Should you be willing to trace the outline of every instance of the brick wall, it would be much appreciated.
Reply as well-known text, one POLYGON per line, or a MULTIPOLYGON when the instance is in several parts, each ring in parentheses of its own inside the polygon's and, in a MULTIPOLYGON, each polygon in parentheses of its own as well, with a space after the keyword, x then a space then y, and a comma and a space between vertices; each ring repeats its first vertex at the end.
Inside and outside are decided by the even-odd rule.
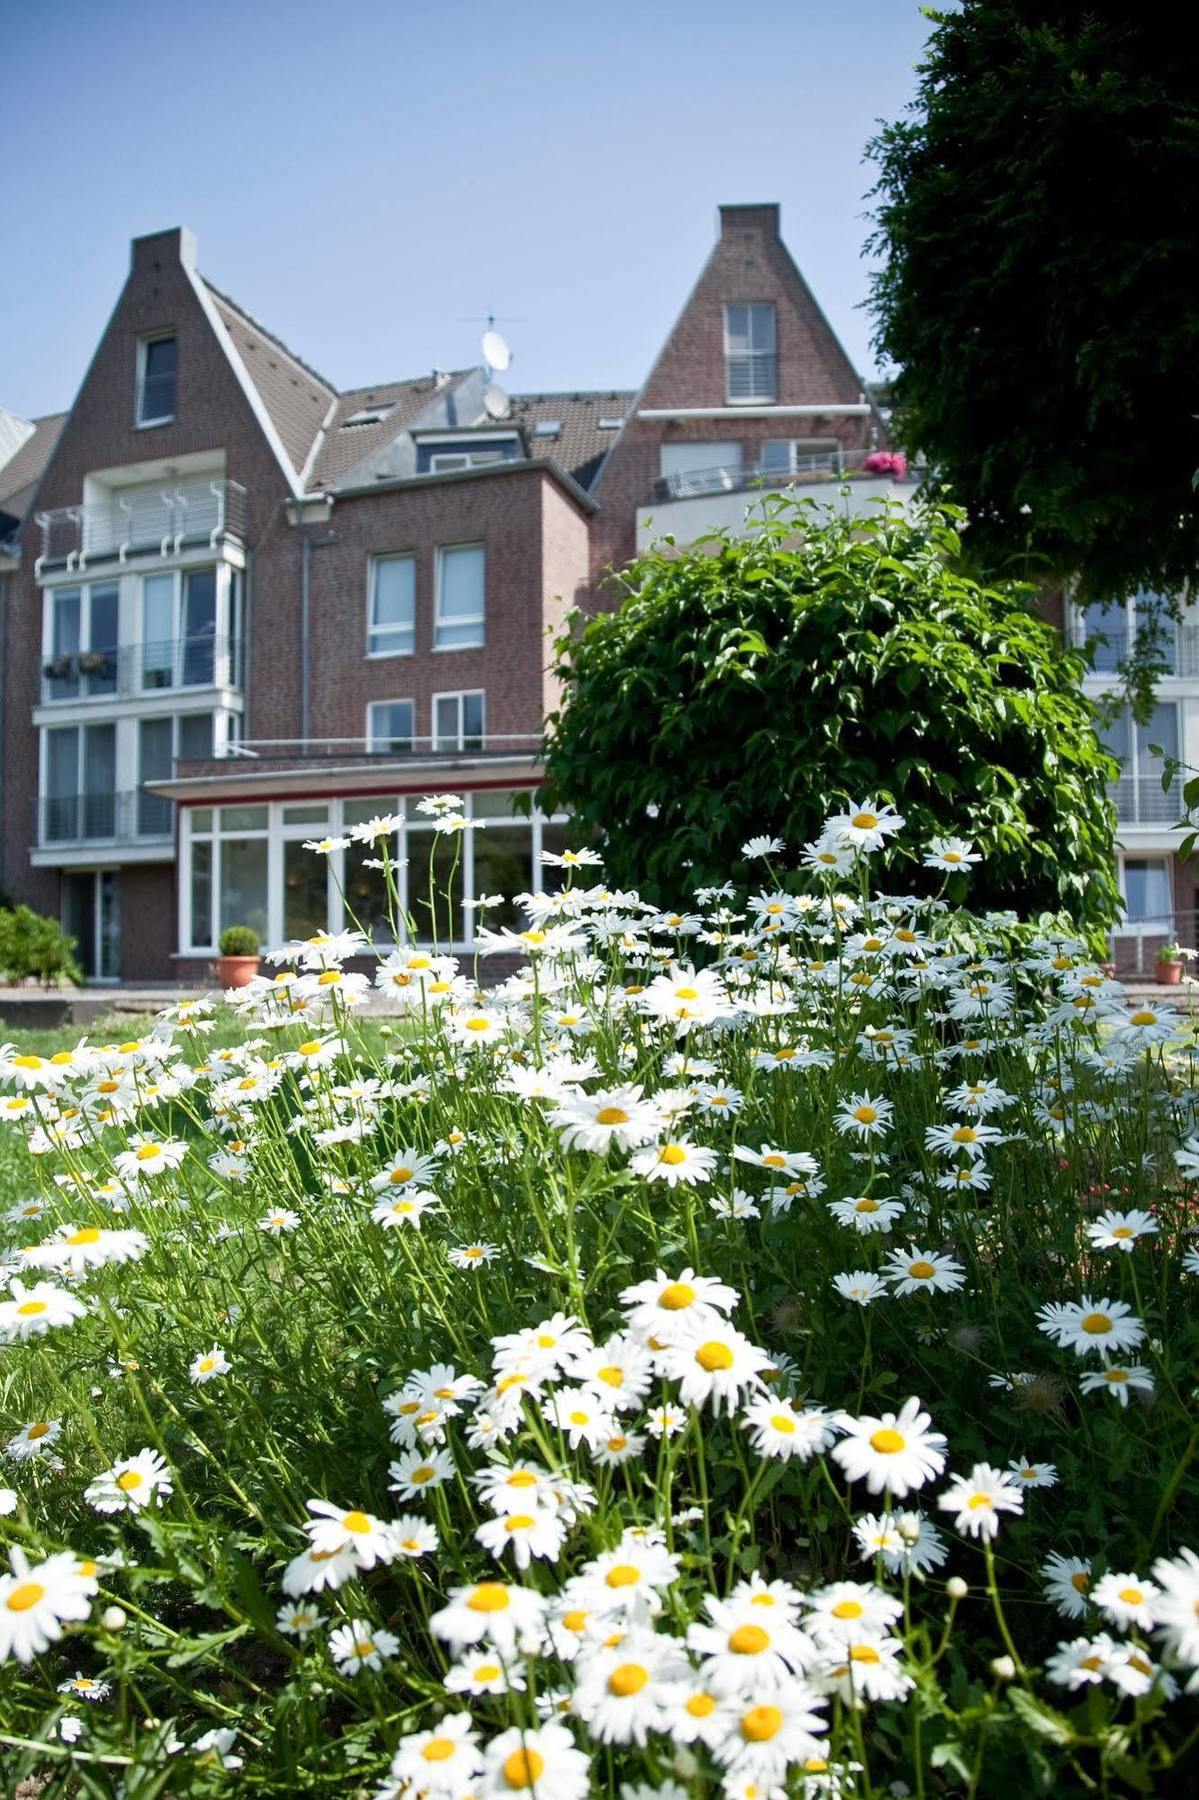
POLYGON ((724 407, 727 403, 724 345, 724 306, 739 301, 771 301, 776 308, 777 404, 856 403, 861 399, 861 384, 780 237, 777 205, 720 208, 720 237, 658 359, 599 478, 595 492, 602 509, 592 534, 592 571, 596 581, 607 564, 623 565, 635 552, 635 508, 650 504, 660 468, 659 450, 664 443, 726 441, 741 444, 743 465, 757 464, 764 440, 784 438, 829 438, 845 449, 863 448, 887 441, 876 417, 704 418, 678 421, 640 420, 636 413, 645 408, 724 407))

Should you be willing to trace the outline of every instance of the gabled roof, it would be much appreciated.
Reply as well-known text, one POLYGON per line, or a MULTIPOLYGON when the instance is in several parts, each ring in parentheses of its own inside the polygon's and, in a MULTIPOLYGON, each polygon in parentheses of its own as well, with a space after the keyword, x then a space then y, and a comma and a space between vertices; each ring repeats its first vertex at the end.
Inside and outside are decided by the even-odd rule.
POLYGON ((33 492, 48 462, 63 425, 68 417, 68 413, 58 413, 33 420, 33 431, 7 463, 0 467, 0 511, 22 518, 32 498, 33 492))
POLYGON ((302 471, 337 394, 334 387, 242 308, 205 279, 201 278, 284 448, 296 471, 302 471))
POLYGON ((437 395, 459 381, 467 371, 453 371, 440 382, 432 372, 422 377, 350 390, 340 396, 305 484, 311 491, 339 483, 357 464, 394 439, 437 395), (349 424, 357 414, 376 412, 383 414, 378 420, 349 424))
POLYGON ((600 420, 623 420, 636 395, 630 390, 577 391, 516 395, 512 396, 510 410, 502 424, 516 424, 524 429, 530 458, 555 461, 587 490, 619 428, 610 425, 600 426, 600 420), (555 436, 536 434, 537 423, 555 423, 561 427, 555 436))

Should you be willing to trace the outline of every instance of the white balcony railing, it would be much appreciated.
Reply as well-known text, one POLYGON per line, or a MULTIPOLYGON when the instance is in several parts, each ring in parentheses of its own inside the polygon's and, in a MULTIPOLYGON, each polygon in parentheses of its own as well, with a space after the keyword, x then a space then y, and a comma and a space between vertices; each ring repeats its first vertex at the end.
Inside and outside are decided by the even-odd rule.
POLYGON ((1119 823, 1146 826, 1178 826, 1182 805, 1178 784, 1173 782, 1168 790, 1163 792, 1160 775, 1132 777, 1120 777, 1111 788, 1119 823))
POLYGON ((113 490, 105 500, 39 513, 36 519, 42 530, 42 553, 36 566, 85 567, 88 561, 124 560, 131 554, 177 555, 184 547, 206 544, 214 548, 222 538, 243 539, 245 527, 245 490, 239 483, 225 480, 209 480, 175 486, 113 490))

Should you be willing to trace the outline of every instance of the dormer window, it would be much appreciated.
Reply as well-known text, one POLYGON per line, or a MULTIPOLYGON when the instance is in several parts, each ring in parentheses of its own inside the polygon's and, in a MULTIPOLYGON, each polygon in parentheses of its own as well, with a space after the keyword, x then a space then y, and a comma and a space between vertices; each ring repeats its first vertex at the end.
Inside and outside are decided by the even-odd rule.
POLYGON ((725 324, 726 397, 729 404, 773 403, 777 397, 777 355, 775 306, 769 302, 726 304, 725 324))
POLYGON ((138 345, 136 396, 136 423, 139 428, 169 423, 175 418, 176 395, 177 339, 172 335, 142 339, 138 345))

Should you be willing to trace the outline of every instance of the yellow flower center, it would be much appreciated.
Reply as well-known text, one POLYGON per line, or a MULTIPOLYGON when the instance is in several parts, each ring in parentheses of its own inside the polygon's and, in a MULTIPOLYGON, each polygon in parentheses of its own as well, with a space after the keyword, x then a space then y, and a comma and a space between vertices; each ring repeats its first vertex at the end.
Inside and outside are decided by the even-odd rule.
POLYGON ((135 1469, 126 1469, 116 1480, 116 1485, 125 1492, 131 1492, 136 1490, 143 1484, 144 1478, 141 1472, 135 1469))
POLYGON ((871 1664, 877 1664, 881 1662, 881 1657, 878 1651, 872 1644, 859 1644, 851 1647, 850 1652, 850 1661, 871 1664))
POLYGON ((139 1146, 135 1153, 135 1158, 140 1162, 154 1160, 162 1154, 161 1146, 153 1143, 149 1143, 139 1146))
POLYGON ((477 1585, 472 1592, 467 1602, 468 1607, 475 1612, 492 1613, 508 1610, 510 1604, 509 1591, 502 1583, 484 1582, 477 1585))
POLYGON ((717 1341, 709 1341, 702 1344, 695 1352, 695 1360, 707 1373, 730 1369, 734 1363, 733 1351, 724 1343, 717 1341))
POLYGON ((46 1435, 50 1429, 49 1423, 38 1422, 31 1425, 26 1434, 27 1441, 35 1441, 46 1435))
POLYGON ((465 1029, 476 1033, 483 1032, 489 1029, 490 1021, 484 1016, 475 1016, 465 1021, 465 1029))
POLYGON ((864 1197, 855 1202, 855 1211, 864 1214, 869 1214, 877 1212, 880 1210, 877 1202, 868 1197, 864 1197))
POLYGON ((715 1709, 717 1703, 714 1696, 706 1692, 699 1692, 689 1697, 685 1703, 685 1711, 691 1716, 697 1718, 709 1717, 715 1709))
POLYGON ((1084 1595, 1089 1592, 1091 1583, 1089 1574, 1084 1571, 1078 1571, 1070 1576, 1070 1584, 1076 1592, 1084 1595))
POLYGON ((926 1280, 932 1278, 936 1273, 934 1265, 926 1260, 917 1260, 908 1265, 909 1275, 916 1279, 926 1280))
POLYGON ((19 1054, 12 1059, 14 1067, 26 1069, 40 1069, 43 1065, 43 1059, 37 1055, 29 1054, 19 1054))
POLYGON ((309 1057, 318 1053, 322 1048, 321 1042, 314 1040, 307 1040, 298 1047, 298 1053, 303 1056, 309 1057))
POLYGON ((614 1126, 628 1122, 629 1116, 622 1108, 614 1106, 607 1106, 600 1109, 596 1115, 596 1122, 605 1126, 614 1126))
POLYGON ((13 1612, 22 1612, 30 1610, 41 1602, 46 1594, 46 1588, 35 1580, 20 1584, 11 1590, 5 1601, 7 1609, 13 1612))
POLYGON ((505 1528, 509 1534, 514 1534, 532 1529, 536 1523, 533 1515, 523 1514, 517 1514, 506 1517, 505 1528))
POLYGON ((102 1234, 98 1228, 88 1227, 79 1229, 66 1238, 65 1242, 73 1246, 90 1245, 99 1241, 102 1234))
POLYGON ((545 1760, 534 1748, 518 1748, 507 1757, 502 1766, 502 1772, 507 1785, 514 1790, 531 1789, 545 1771, 545 1760))
POLYGON ((565 1629, 576 1634, 580 1634, 585 1630, 589 1614, 585 1609, 572 1609, 562 1616, 562 1624, 565 1629))
POLYGON ((855 828, 863 830, 873 830, 878 824, 877 814, 867 811, 854 814, 851 819, 851 823, 855 828))
POLYGON ((780 1413, 771 1416, 770 1423, 772 1428, 779 1433, 787 1435, 793 1434, 797 1428, 792 1414, 780 1413))
POLYGON ((457 1748, 457 1740, 442 1736, 436 1736, 427 1741, 421 1750, 421 1756, 428 1762, 442 1762, 450 1759, 454 1755, 457 1748))
POLYGON ((973 1493, 967 1502, 968 1509, 972 1511, 988 1510, 993 1510, 993 1502, 990 1495, 980 1492, 973 1493))
POLYGON ((44 1313, 47 1309, 47 1303, 42 1300, 29 1299, 22 1302, 16 1307, 17 1315, 30 1317, 44 1313))
POLYGON ((1107 1315, 1100 1312, 1091 1312, 1084 1317, 1081 1322, 1081 1329, 1089 1335, 1104 1335, 1110 1332, 1112 1328, 1112 1319, 1107 1315))
POLYGON ((762 1156, 762 1165, 766 1167, 777 1168, 785 1167, 786 1160, 784 1156, 778 1153, 770 1153, 762 1156))
POLYGON ((670 1283, 659 1296, 659 1304, 663 1309, 671 1311, 684 1309, 693 1304, 697 1296, 696 1290, 689 1282, 670 1283))
POLYGON ((369 1533, 371 1529, 371 1523, 369 1517, 363 1511, 355 1509, 348 1512, 343 1518, 342 1522, 343 1528, 355 1535, 364 1535, 369 1533))
POLYGON ((615 1388, 621 1387, 623 1381, 623 1370, 617 1365, 605 1365, 597 1371, 597 1379, 609 1386, 615 1388))
POLYGON ((423 1485, 433 1478, 435 1471, 431 1465, 425 1464, 412 1471, 409 1479, 413 1484, 423 1485))
POLYGON ((785 1719, 781 1709, 771 1704, 763 1704, 751 1708, 743 1714, 740 1724, 740 1733, 744 1740, 751 1743, 765 1742, 774 1738, 782 1728, 785 1719))
POLYGON ((840 1620, 856 1619, 862 1616, 864 1610, 861 1604, 855 1600, 847 1599, 835 1604, 831 1610, 832 1616, 840 1620))
POLYGON ((876 1109, 868 1105, 863 1105, 854 1109, 852 1116, 858 1122, 862 1124, 870 1124, 876 1122, 878 1114, 876 1109))
POLYGON ((627 1564, 616 1564, 606 1574, 606 1585, 612 1588, 620 1588, 637 1584, 640 1577, 640 1571, 635 1565, 627 1564))
POLYGON ((609 1676, 607 1685, 609 1692, 618 1697, 631 1697, 643 1690, 649 1679, 648 1671, 641 1665, 633 1663, 619 1665, 609 1676))
POLYGON ((660 1153, 660 1161, 670 1166, 676 1166, 684 1163, 687 1159, 687 1152, 683 1147, 674 1144, 664 1146, 660 1153))
POLYGON ((746 1624, 735 1628, 730 1635, 727 1647, 736 1655, 759 1655, 768 1648, 771 1640, 768 1632, 758 1625, 746 1624))
POLYGON ((1131 1014, 1130 1022, 1137 1026, 1147 1026, 1156 1023, 1157 1016, 1152 1010, 1144 1009, 1131 1014))
POLYGON ((906 1447, 906 1441, 903 1435, 892 1428, 882 1427, 871 1435, 869 1442, 871 1446, 879 1455, 896 1455, 906 1447))
POLYGON ((1132 1606, 1139 1606, 1143 1604, 1144 1598, 1142 1590, 1133 1586, 1120 1589, 1117 1596, 1123 1603, 1132 1606))
POLYGON ((499 1678, 502 1672, 500 1665, 486 1662, 477 1666, 474 1671, 474 1681, 485 1682, 493 1681, 499 1678))

